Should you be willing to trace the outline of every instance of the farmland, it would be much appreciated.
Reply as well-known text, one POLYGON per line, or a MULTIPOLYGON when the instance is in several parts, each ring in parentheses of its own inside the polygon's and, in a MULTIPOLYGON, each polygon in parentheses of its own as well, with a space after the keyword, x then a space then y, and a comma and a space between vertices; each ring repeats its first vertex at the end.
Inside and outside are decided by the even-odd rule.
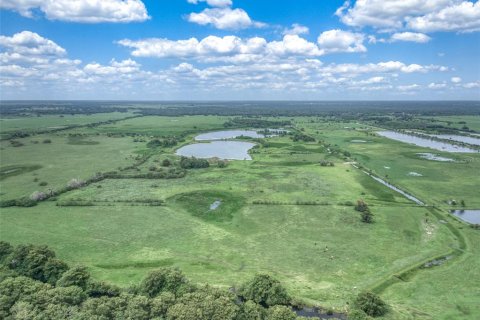
MULTIPOLYGON (((433 152, 455 160, 450 162, 432 161, 417 156, 433 150, 388 139, 375 134, 386 127, 366 119, 319 114, 315 116, 258 115, 241 118, 266 123, 264 128, 250 126, 235 115, 182 115, 168 116, 145 114, 129 105, 129 111, 59 117, 50 115, 17 117, 14 126, 2 118, 0 198, 2 203, 30 196, 37 191, 49 196, 30 207, 15 205, 2 207, 0 213, 0 240, 16 244, 48 244, 69 265, 85 265, 94 278, 126 288, 140 282, 148 272, 161 267, 177 267, 194 282, 226 289, 239 286, 258 273, 268 273, 281 281, 291 295, 304 304, 330 309, 342 314, 349 312, 351 302, 360 291, 375 291, 392 307, 384 319, 474 319, 480 316, 478 305, 480 271, 479 230, 447 213, 452 209, 480 209, 480 182, 474 173, 480 171, 480 153, 433 152), (258 139, 241 137, 232 141, 248 141, 257 144, 250 152, 251 161, 229 161, 223 166, 218 159, 211 159, 207 168, 184 168, 175 152, 178 148, 194 143, 197 134, 222 130, 229 121, 238 129, 264 129, 275 123, 290 123, 283 127, 289 133, 258 139), (426 206, 420 206, 376 181, 365 172, 385 180, 421 200, 426 206), (363 223, 355 206, 358 200, 368 203, 374 217, 373 223, 363 223), (446 256, 448 260, 424 269, 425 263, 446 256), (73 178, 85 182, 78 187, 67 187, 73 178), (27 136, 9 137, 15 131, 27 132, 27 136), (77 126, 66 127, 67 120, 77 126), (218 209, 210 206, 218 201, 218 209), (47 130, 59 126, 62 130, 47 130)), ((477 131, 478 116, 451 117, 454 122, 465 120, 477 131)), ((412 115, 419 121, 432 117, 412 115)))

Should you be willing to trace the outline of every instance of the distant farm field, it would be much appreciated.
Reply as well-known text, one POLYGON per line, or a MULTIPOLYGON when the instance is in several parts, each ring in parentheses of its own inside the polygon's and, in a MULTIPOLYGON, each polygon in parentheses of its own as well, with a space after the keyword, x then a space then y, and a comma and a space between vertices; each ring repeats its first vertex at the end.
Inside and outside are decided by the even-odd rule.
MULTIPOLYGON (((478 249, 479 233, 447 212, 464 202, 465 208, 480 209, 480 184, 476 172, 480 172, 480 154, 434 153, 453 158, 455 162, 438 162, 419 158, 418 153, 433 151, 375 135, 381 128, 370 123, 344 120, 335 122, 321 117, 272 117, 260 119, 274 121, 290 121, 289 134, 260 139, 240 138, 258 144, 250 153, 252 161, 229 161, 222 165, 218 159, 212 159, 209 168, 182 168, 180 158, 174 154, 179 147, 193 143, 195 134, 225 129, 225 122, 234 117, 214 116, 182 116, 174 117, 140 116, 107 124, 72 129, 1 141, 0 176, 0 200, 5 201, 30 196, 33 192, 64 191, 32 207, 13 206, 0 209, 0 239, 16 244, 24 243, 47 244, 71 265, 86 265, 95 277, 125 287, 137 283, 152 269, 167 266, 179 267, 195 283, 207 283, 224 288, 237 287, 258 272, 270 273, 280 280, 297 300, 342 312, 347 311, 349 302, 362 290, 376 290, 393 308, 384 319, 474 319, 480 316, 478 306, 480 253, 478 249), (374 180, 366 172, 382 178, 424 201, 428 206, 420 206, 374 180), (374 216, 373 224, 363 223, 354 207, 359 198, 367 202, 374 216), (99 177, 84 186, 63 190, 72 178, 85 181, 92 177, 99 177), (424 268, 424 263, 446 255, 450 259, 430 268, 424 268)), ((21 119, 16 126, 10 124, 2 128, 2 133, 14 130, 33 130, 63 124, 55 116, 38 118, 21 119)), ((95 115, 95 122, 119 119, 120 114, 95 115)), ((87 116, 70 119, 77 125, 93 120, 87 116)))

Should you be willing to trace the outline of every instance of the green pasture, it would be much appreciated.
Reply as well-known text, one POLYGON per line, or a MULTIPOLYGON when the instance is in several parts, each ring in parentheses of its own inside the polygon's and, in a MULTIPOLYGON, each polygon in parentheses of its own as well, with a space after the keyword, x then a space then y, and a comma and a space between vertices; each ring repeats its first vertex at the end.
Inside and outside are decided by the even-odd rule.
POLYGON ((1 154, 0 161, 0 199, 5 200, 28 196, 35 191, 46 191, 50 189, 57 189, 63 187, 73 178, 86 179, 92 176, 97 172, 111 171, 131 164, 136 153, 146 147, 143 145, 135 144, 131 138, 110 138, 103 136, 93 136, 83 139, 74 139, 62 134, 50 134, 48 135, 38 135, 17 140, 25 145, 18 147, 14 147, 7 141, 0 141, 1 154), (51 143, 43 143, 47 138, 51 143), (46 181, 45 187, 39 184, 46 181))
MULTIPOLYGON (((352 130, 352 124, 343 124, 334 128, 320 129, 320 133, 315 135, 319 138, 350 152, 352 157, 359 163, 370 169, 379 176, 398 186, 423 200, 428 204, 440 206, 448 206, 447 201, 452 200, 464 200, 468 208, 480 208, 480 198, 478 178, 471 173, 480 171, 480 154, 451 153, 434 150, 396 141, 375 135, 375 130, 364 131, 358 130, 352 130), (444 162, 422 159, 417 153, 431 153, 455 160, 455 162, 444 162), (423 176, 411 176, 411 172, 420 174, 423 176)), ((307 128, 312 133, 319 128, 314 124, 307 128)))
MULTIPOLYGON (((189 170, 183 179, 106 179, 66 193, 30 208, 12 207, 0 209, 0 239, 14 243, 47 244, 71 265, 85 264, 95 277, 125 287, 138 283, 150 270, 165 266, 178 267, 193 281, 226 288, 238 285, 258 273, 267 272, 279 279, 296 299, 343 312, 359 291, 382 287, 381 295, 392 308, 386 319, 477 319, 480 315, 478 304, 480 271, 479 264, 479 232, 447 214, 447 200, 464 200, 468 208, 480 208, 480 185, 475 173, 480 171, 480 155, 446 153, 397 142, 375 135, 376 128, 354 121, 342 122, 320 117, 277 118, 292 119, 296 130, 315 137, 315 142, 293 142, 289 136, 254 140, 259 146, 251 150, 253 161, 229 161, 227 168, 219 168, 214 162, 209 168, 189 170), (354 161, 440 210, 421 207, 380 184, 353 165, 354 161), (406 279, 383 287, 392 277, 441 255, 452 255, 451 259, 439 266, 416 270, 406 279), (374 224, 363 224, 353 205, 359 198, 366 201, 374 215, 374 224), (453 158, 455 162, 436 162, 418 158, 418 152, 429 152, 453 158), (320 166, 321 161, 333 162, 334 166, 320 166), (217 200, 220 204, 214 211, 209 208, 217 200), (421 173, 421 177, 411 176, 408 172, 421 173), (334 153, 337 148, 348 155, 334 153), (89 206, 73 206, 77 202, 89 206)), ((4 200, 27 196, 33 192, 63 187, 72 178, 86 179, 98 172, 117 171, 136 164, 140 155, 150 156, 144 163, 122 173, 134 175, 160 170, 162 161, 169 158, 177 168, 180 160, 175 154, 176 148, 193 142, 196 134, 210 130, 221 130, 228 117, 205 116, 158 117, 146 116, 89 128, 78 128, 53 134, 36 135, 16 140, 24 145, 15 147, 10 141, 0 141, 0 199, 4 200), (184 135, 184 141, 174 147, 146 148, 151 137, 174 136, 184 135)), ((20 120, 29 123, 32 129, 43 128, 47 124, 34 124, 36 117, 20 120)))
POLYGON ((83 125, 93 123, 119 119, 128 117, 133 115, 133 113, 125 112, 113 112, 109 113, 100 113, 89 115, 82 114, 76 115, 49 115, 17 117, 6 117, 0 119, 0 135, 3 136, 14 131, 22 131, 26 132, 52 130, 59 129, 74 125, 83 125))

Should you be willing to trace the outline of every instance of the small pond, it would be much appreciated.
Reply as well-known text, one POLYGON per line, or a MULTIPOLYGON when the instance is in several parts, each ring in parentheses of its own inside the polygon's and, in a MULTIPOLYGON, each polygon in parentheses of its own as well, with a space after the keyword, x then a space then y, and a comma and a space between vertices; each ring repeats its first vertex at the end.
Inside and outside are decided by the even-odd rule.
POLYGON ((217 200, 213 202, 210 206, 210 210, 215 210, 221 205, 221 201, 219 200, 217 200))
POLYGON ((430 153, 418 153, 416 154, 420 156, 420 158, 428 160, 444 162, 453 162, 456 160, 449 158, 440 156, 436 154, 430 153))
POLYGON ((465 147, 454 145, 446 142, 442 142, 428 139, 407 134, 391 131, 380 131, 376 132, 381 136, 389 138, 395 140, 416 145, 421 147, 425 147, 441 151, 460 153, 476 153, 477 151, 473 149, 465 147))
POLYGON ((457 135, 448 135, 443 134, 439 135, 431 135, 438 138, 456 141, 470 144, 480 146, 480 138, 471 137, 467 136, 457 135))
POLYGON ((247 152, 256 145, 254 143, 239 141, 215 141, 207 143, 199 143, 195 144, 187 145, 178 149, 176 152, 177 155, 189 157, 193 156, 199 158, 212 158, 216 157, 221 159, 234 160, 253 160, 247 152))
POLYGON ((451 210, 450 213, 458 217, 464 221, 473 224, 480 224, 480 210, 451 210))
POLYGON ((200 141, 220 140, 231 139, 243 136, 253 138, 263 138, 266 136, 265 135, 257 133, 257 131, 249 130, 229 130, 225 131, 221 131, 211 132, 201 134, 195 137, 195 140, 200 141))

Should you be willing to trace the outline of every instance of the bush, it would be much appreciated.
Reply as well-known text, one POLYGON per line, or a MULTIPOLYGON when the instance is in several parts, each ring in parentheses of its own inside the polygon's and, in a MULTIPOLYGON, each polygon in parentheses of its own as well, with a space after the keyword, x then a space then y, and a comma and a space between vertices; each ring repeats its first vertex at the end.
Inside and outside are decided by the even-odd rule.
POLYGON ((373 215, 370 211, 368 207, 367 208, 365 211, 361 212, 361 218, 362 222, 367 223, 372 223, 373 221, 373 215))
POLYGON ((172 165, 171 161, 168 159, 164 159, 162 162, 162 166, 164 167, 168 167, 172 165))
POLYGON ((67 184, 67 187, 71 189, 75 189, 80 188, 86 185, 86 182, 82 180, 76 178, 72 178, 67 184))
POLYGON ((362 212, 368 209, 368 206, 363 200, 359 199, 361 200, 357 200, 357 205, 356 203, 355 210, 361 212, 362 212))
POLYGON ((181 157, 180 164, 181 167, 185 169, 205 168, 209 167, 209 162, 205 159, 200 159, 193 157, 187 158, 189 157, 181 157))
POLYGON ((240 288, 239 293, 243 298, 247 300, 251 300, 264 306, 285 305, 289 304, 291 300, 286 291, 279 281, 266 274, 260 274, 255 276, 252 280, 246 283, 240 288))
POLYGON ((40 201, 44 200, 48 197, 47 196, 44 192, 36 191, 32 193, 29 198, 33 201, 37 202, 40 201))
POLYGON ((354 306, 364 312, 368 315, 374 317, 381 316, 387 313, 388 307, 386 303, 377 295, 371 292, 363 292, 359 294, 354 302, 354 306))
POLYGON ((47 182, 43 181, 39 183, 39 186, 46 186, 49 184, 47 182))
POLYGON ((25 197, 15 200, 15 205, 21 207, 32 207, 37 205, 37 201, 33 200, 28 197, 25 197))
POLYGON ((49 139, 44 139, 43 142, 45 144, 50 144, 52 141, 49 139))
POLYGON ((370 317, 363 311, 362 310, 355 309, 351 311, 350 311, 348 315, 348 320, 368 320, 370 317))

